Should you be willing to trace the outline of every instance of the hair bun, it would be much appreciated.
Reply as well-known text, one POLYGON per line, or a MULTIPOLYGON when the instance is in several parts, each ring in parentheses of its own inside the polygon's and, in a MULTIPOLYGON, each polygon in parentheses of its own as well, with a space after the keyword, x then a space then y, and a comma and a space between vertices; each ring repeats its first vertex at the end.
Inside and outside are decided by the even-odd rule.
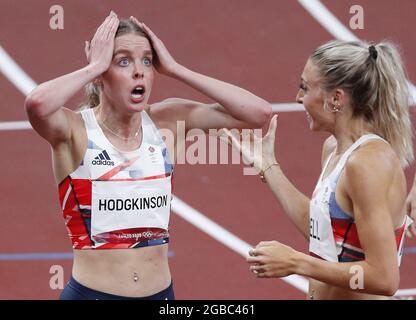
POLYGON ((374 45, 372 45, 369 47, 369 51, 371 58, 373 58, 375 61, 377 58, 378 54, 377 50, 374 45))

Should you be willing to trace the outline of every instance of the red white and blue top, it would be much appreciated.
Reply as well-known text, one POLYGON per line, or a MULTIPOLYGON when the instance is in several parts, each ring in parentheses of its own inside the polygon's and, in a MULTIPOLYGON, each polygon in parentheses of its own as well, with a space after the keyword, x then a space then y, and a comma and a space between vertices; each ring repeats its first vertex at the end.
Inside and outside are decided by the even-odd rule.
POLYGON ((86 127, 88 142, 87 149, 79 167, 59 184, 59 197, 67 229, 74 249, 113 249, 136 248, 163 244, 169 242, 169 234, 168 230, 172 195, 172 183, 173 167, 165 144, 156 126, 145 111, 141 111, 142 123, 142 142, 139 148, 130 152, 123 152, 114 147, 105 136, 97 122, 93 109, 80 111, 86 127))
MULTIPOLYGON (((343 211, 339 206, 335 198, 336 186, 347 161, 352 152, 362 144, 371 139, 378 139, 388 143, 379 136, 372 134, 368 134, 359 138, 354 144, 349 147, 341 157, 334 170, 323 180, 323 175, 334 153, 329 156, 326 162, 313 194, 310 204, 310 226, 309 249, 311 255, 333 262, 347 262, 360 261, 365 259, 364 252, 360 243, 355 220, 351 215, 343 211)), ((401 226, 395 230, 395 235, 398 255, 397 255, 399 266, 400 264, 403 251, 404 235, 406 229, 412 223, 412 219, 406 216, 401 226)))

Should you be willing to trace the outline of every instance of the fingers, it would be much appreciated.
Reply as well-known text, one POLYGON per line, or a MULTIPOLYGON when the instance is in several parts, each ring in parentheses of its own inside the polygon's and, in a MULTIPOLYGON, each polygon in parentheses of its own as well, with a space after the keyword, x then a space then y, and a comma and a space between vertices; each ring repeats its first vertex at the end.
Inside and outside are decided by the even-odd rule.
POLYGON ((90 43, 89 41, 85 41, 85 53, 88 63, 90 62, 90 43))
POLYGON ((257 256, 248 256, 246 259, 247 263, 250 264, 262 264, 262 258, 257 256))
POLYGON ((120 22, 118 18, 116 16, 113 20, 113 21, 108 34, 108 38, 106 39, 114 39, 120 22))
POLYGON ((257 265, 253 265, 248 269, 258 278, 270 278, 271 276, 268 271, 264 266, 257 265))
POLYGON ((270 122, 268 131, 266 135, 268 136, 271 135, 275 136, 276 132, 277 124, 277 120, 278 116, 276 113, 272 118, 270 122))
POLYGON ((229 130, 224 128, 223 130, 227 137, 227 144, 229 144, 230 146, 230 138, 231 140, 231 145, 234 146, 237 150, 241 152, 241 146, 240 142, 229 130))
POLYGON ((138 19, 132 16, 130 16, 129 20, 130 18, 130 22, 131 21, 137 25, 140 26, 141 23, 137 20, 138 19))
POLYGON ((262 241, 255 247, 258 248, 270 246, 275 246, 279 244, 279 242, 275 241, 262 241))
POLYGON ((119 21, 115 13, 112 13, 110 18, 103 31, 103 39, 106 40, 114 38, 115 32, 117 29, 114 27, 117 26, 118 28, 119 21))
POLYGON ((142 27, 151 38, 153 38, 157 39, 157 37, 147 25, 143 22, 141 24, 142 27))
POLYGON ((94 47, 95 42, 98 40, 104 40, 108 38, 108 34, 115 19, 119 20, 118 19, 116 15, 112 10, 110 13, 99 27, 96 32, 91 42, 91 43, 94 47))
POLYGON ((84 50, 87 57, 88 57, 90 49, 90 43, 89 41, 85 41, 85 46, 84 50))

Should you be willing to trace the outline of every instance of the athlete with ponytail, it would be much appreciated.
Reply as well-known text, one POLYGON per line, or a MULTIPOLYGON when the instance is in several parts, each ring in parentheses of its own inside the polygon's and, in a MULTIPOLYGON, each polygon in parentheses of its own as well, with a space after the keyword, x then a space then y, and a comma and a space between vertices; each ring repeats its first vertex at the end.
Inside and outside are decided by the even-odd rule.
POLYGON ((32 127, 51 144, 54 171, 65 221, 74 250, 72 277, 61 295, 61 299, 174 299, 171 276, 168 263, 169 222, 173 167, 177 153, 177 121, 184 121, 186 131, 196 127, 205 130, 212 128, 248 128, 261 127, 267 122, 271 112, 271 104, 241 88, 191 71, 174 60, 160 39, 145 25, 132 17, 128 20, 121 20, 112 12, 98 29, 91 42, 86 42, 86 52, 89 63, 86 67, 42 84, 33 90, 24 102, 32 127), (208 104, 174 98, 150 105, 148 101, 152 89, 155 70, 183 82, 209 97, 218 103, 208 104), (63 107, 71 97, 86 85, 90 102, 80 113, 63 107), (159 129, 164 129, 172 133, 173 139, 163 139, 159 129))
POLYGON ((261 242, 249 252, 248 262, 253 273, 259 278, 281 277, 296 274, 310 278, 308 299, 378 299, 394 295, 399 285, 399 268, 405 231, 411 221, 405 212, 406 182, 403 170, 413 159, 411 124, 409 117, 409 95, 405 73, 398 50, 391 43, 385 42, 373 45, 363 42, 332 41, 321 46, 309 57, 302 75, 297 101, 304 105, 311 130, 328 132, 332 135, 324 142, 322 153, 322 172, 311 198, 303 194, 287 179, 275 157, 275 135, 277 119, 273 117, 267 134, 262 138, 252 136, 257 140, 261 140, 263 148, 261 153, 240 144, 238 139, 226 130, 232 142, 260 172, 261 177, 268 185, 289 218, 309 242, 309 255, 297 251, 276 241, 261 242))

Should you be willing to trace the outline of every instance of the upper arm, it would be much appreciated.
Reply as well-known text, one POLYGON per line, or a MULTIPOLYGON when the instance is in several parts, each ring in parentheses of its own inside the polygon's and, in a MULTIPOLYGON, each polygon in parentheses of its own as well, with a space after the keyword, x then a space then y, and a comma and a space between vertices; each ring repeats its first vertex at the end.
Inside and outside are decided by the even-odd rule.
POLYGON ((35 131, 53 146, 55 146, 61 143, 70 141, 72 136, 71 123, 72 120, 75 116, 73 111, 65 108, 61 108, 49 115, 43 115, 40 106, 34 101, 32 101, 29 96, 25 102, 25 108, 30 122, 35 131))
POLYGON ((360 242, 365 254, 366 261, 379 268, 384 272, 388 272, 394 275, 395 270, 398 274, 397 261, 397 252, 394 231, 394 226, 388 200, 389 187, 393 177, 396 163, 394 157, 389 150, 387 146, 381 146, 382 142, 378 142, 378 145, 370 146, 364 150, 357 150, 350 158, 347 162, 344 173, 345 189, 352 202, 355 221, 360 242))
POLYGON ((185 99, 177 98, 170 98, 151 106, 152 114, 164 122, 168 122, 176 126, 177 121, 184 121, 185 128, 186 132, 191 129, 200 129, 206 132, 210 129, 233 128, 239 129, 242 128, 252 128, 253 125, 237 119, 230 115, 224 107, 217 103, 207 104, 185 99))

